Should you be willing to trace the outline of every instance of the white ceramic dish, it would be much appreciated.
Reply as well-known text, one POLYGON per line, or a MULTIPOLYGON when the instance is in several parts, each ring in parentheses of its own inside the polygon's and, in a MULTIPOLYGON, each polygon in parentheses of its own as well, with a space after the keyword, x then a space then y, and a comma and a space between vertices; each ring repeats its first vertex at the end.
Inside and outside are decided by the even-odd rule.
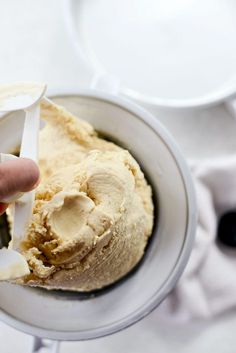
MULTIPOLYGON (((157 200, 156 211, 157 223, 153 232, 153 236, 141 266, 129 277, 118 284, 113 288, 97 296, 84 300, 77 294, 58 292, 51 292, 4 283, 0 283, 0 319, 11 326, 36 336, 59 340, 74 340, 89 339, 107 335, 120 330, 141 319, 155 308, 166 296, 171 290, 182 273, 189 257, 194 237, 196 224, 196 208, 194 192, 190 174, 182 156, 172 138, 157 120, 149 113, 127 100, 94 91, 89 90, 77 92, 58 93, 54 100, 63 105, 80 117, 92 123, 97 130, 129 149, 139 162, 151 182, 157 200)), ((10 152, 20 140, 23 124, 21 113, 13 113, 0 120, 0 151, 5 152, 10 152), (14 137, 11 131, 15 131, 14 137)))
POLYGON ((236 3, 231 0, 184 0, 180 1, 172 0, 122 0, 118 1, 102 0, 93 1, 79 0, 62 0, 64 17, 69 36, 80 59, 84 61, 89 71, 97 75, 111 75, 120 81, 120 93, 140 102, 158 107, 171 108, 193 108, 212 105, 224 101, 232 108, 236 103, 232 104, 232 100, 236 93, 236 71, 235 67, 236 51, 236 3))

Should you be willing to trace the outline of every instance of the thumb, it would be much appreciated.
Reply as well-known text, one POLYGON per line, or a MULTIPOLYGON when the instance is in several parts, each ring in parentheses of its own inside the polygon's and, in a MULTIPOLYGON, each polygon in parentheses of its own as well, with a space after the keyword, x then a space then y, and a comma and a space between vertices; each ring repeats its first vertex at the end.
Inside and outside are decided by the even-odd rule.
POLYGON ((33 189, 37 183, 39 179, 39 171, 38 167, 35 162, 29 159, 21 158, 17 158, 19 159, 3 162, 5 163, 0 164, 0 201, 5 198, 9 197, 18 192, 25 192, 29 191, 33 189))

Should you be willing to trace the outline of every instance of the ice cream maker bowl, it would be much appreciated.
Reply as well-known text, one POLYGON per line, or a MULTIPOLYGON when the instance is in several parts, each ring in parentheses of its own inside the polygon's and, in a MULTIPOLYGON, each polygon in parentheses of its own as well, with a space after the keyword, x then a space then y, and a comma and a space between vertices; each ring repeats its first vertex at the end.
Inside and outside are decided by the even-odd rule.
MULTIPOLYGON (((152 236, 144 257, 139 266, 128 276, 113 286, 89 296, 60 291, 49 291, 41 289, 25 287, 8 283, 0 283, 0 320, 22 331, 35 336, 58 340, 82 340, 100 337, 116 332, 129 326, 144 317, 160 304, 176 284, 185 267, 191 251, 196 227, 196 207, 194 191, 191 177, 183 157, 173 139, 156 118, 139 106, 125 99, 93 90, 82 91, 58 92, 53 96, 55 102, 64 106, 73 113, 92 124, 99 133, 129 150, 139 163, 153 189, 155 205, 155 225, 152 236)), ((8 153, 18 145, 20 140, 23 126, 23 117, 19 111, 7 115, 0 120, 0 137, 1 151, 8 153)))

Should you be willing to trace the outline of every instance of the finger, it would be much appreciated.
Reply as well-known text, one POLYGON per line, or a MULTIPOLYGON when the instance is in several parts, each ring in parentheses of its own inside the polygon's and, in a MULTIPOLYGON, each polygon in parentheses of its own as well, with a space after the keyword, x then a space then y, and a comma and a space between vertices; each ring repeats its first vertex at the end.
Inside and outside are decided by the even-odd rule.
POLYGON ((17 192, 26 192, 32 190, 38 182, 39 178, 39 170, 37 165, 32 160, 23 158, 18 159, 4 162, 5 163, 0 164, 0 200, 11 196, 17 192))
POLYGON ((4 203, 0 203, 0 215, 2 215, 6 210, 8 206, 8 204, 4 203))

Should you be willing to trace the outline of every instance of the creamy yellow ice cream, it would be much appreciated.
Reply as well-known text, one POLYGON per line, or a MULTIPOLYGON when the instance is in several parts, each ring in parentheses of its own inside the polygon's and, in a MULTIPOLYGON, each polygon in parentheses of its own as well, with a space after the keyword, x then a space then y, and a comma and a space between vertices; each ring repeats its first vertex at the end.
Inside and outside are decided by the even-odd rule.
POLYGON ((139 166, 129 152, 103 139, 98 137, 92 126, 84 121, 78 119, 61 107, 48 103, 43 103, 41 107, 41 115, 47 124, 40 133, 40 149, 39 164, 41 172, 42 181, 37 190, 32 220, 22 246, 22 252, 26 258, 32 273, 17 282, 52 289, 58 289, 82 291, 88 291, 104 287, 116 281, 125 275, 139 262, 142 257, 153 226, 153 206, 151 188, 147 183, 139 166))

